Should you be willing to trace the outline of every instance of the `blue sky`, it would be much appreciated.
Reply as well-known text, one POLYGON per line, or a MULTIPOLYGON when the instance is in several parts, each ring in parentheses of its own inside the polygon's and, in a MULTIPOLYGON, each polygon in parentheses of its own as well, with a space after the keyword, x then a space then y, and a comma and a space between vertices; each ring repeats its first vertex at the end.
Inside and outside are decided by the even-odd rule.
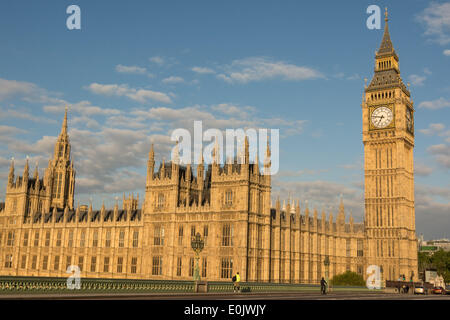
POLYGON ((61 125, 65 104, 69 104, 69 125, 77 176, 76 202, 87 203, 91 197, 98 208, 103 199, 108 206, 114 205, 114 197, 126 192, 144 193, 145 165, 150 141, 154 141, 158 160, 169 157, 171 131, 176 128, 192 129, 194 120, 202 120, 205 128, 264 127, 280 129, 280 173, 274 178, 273 195, 291 196, 327 212, 336 211, 341 194, 356 220, 363 220, 363 159, 361 104, 365 76, 370 80, 373 74, 374 54, 380 44, 384 25, 383 18, 380 31, 366 28, 367 7, 372 4, 388 6, 391 39, 400 58, 402 80, 410 83, 415 107, 416 145, 415 150, 417 231, 427 238, 448 237, 450 225, 450 83, 448 76, 450 61, 450 3, 443 1, 424 1, 392 2, 356 1, 134 1, 130 3, 122 1, 3 1, 0 5, 0 180, 0 200, 4 200, 5 184, 11 157, 15 157, 17 170, 21 172, 27 154, 31 163, 38 161, 42 176, 61 125), (81 30, 68 30, 66 8, 75 3, 81 8, 81 30))

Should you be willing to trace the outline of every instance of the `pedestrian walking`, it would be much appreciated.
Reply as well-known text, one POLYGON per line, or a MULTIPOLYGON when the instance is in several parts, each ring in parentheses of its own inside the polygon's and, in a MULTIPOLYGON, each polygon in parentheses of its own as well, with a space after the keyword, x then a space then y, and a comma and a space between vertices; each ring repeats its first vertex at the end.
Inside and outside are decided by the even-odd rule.
POLYGON ((241 281, 240 276, 238 271, 235 276, 234 275, 232 279, 234 286, 234 292, 240 292, 240 279, 241 281))
POLYGON ((326 294, 326 289, 328 284, 327 284, 326 280, 322 277, 321 282, 320 280, 321 288, 321 294, 326 294))

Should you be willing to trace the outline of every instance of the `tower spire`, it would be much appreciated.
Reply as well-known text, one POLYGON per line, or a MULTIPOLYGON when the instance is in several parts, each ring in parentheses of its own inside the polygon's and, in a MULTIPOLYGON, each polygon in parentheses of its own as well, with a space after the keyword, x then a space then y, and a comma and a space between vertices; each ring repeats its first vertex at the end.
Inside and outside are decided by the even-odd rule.
POLYGON ((67 134, 67 116, 68 108, 66 104, 65 109, 65 113, 63 122, 61 132, 60 136, 61 135, 62 135, 66 136, 67 134))
POLYGON ((377 56, 391 53, 395 53, 395 51, 393 47, 389 32, 388 19, 388 12, 386 7, 385 9, 385 24, 383 37, 378 52, 377 51, 377 56))

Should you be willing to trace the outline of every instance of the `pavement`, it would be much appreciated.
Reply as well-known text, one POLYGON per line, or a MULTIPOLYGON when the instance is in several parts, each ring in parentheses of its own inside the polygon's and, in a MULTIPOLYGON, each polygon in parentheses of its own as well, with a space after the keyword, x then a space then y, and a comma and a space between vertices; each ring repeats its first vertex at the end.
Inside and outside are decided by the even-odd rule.
POLYGON ((323 295, 318 292, 297 292, 275 293, 179 293, 138 293, 104 294, 28 294, 0 295, 0 300, 32 300, 36 299, 41 300, 245 300, 249 301, 254 300, 446 300, 450 301, 450 295, 437 295, 433 294, 427 295, 402 294, 364 291, 366 292, 334 292, 323 295))

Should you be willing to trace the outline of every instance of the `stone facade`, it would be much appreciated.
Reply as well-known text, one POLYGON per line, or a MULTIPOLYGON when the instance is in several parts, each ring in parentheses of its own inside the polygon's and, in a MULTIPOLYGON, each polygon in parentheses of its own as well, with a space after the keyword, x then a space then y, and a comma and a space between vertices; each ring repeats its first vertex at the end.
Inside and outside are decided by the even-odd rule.
POLYGON ((66 277, 67 266, 79 265, 82 278, 118 278, 187 280, 193 278, 195 258, 191 245, 192 236, 199 232, 206 243, 199 260, 200 276, 210 281, 229 281, 234 273, 239 272, 243 281, 293 283, 318 283, 322 277, 329 277, 350 270, 366 277, 365 270, 371 264, 383 266, 385 279, 397 279, 400 273, 417 277, 417 254, 415 235, 412 155, 414 137, 405 124, 405 108, 412 108, 409 92, 399 79, 398 58, 393 50, 387 27, 376 59, 375 75, 363 98, 363 140, 365 148, 365 223, 354 223, 352 216, 346 223, 344 204, 342 200, 334 221, 333 214, 302 208, 290 198, 272 206, 271 195, 270 150, 268 145, 263 166, 249 161, 249 144, 246 138, 239 159, 220 166, 215 156, 213 163, 205 166, 202 159, 196 168, 178 163, 177 158, 168 163, 162 162, 156 171, 153 145, 149 151, 145 197, 141 209, 138 198, 124 196, 121 210, 117 202, 113 209, 92 210, 92 206, 74 208, 75 172, 70 156, 70 144, 67 132, 67 109, 52 159, 41 180, 37 168, 33 178, 29 177, 28 161, 21 177, 15 177, 14 161, 12 162, 7 185, 5 204, 0 205, 0 275, 25 276, 51 276, 66 277), (380 129, 372 128, 370 124, 371 113, 379 104, 388 105, 395 113, 395 125, 380 129), (330 266, 323 265, 327 257, 330 266))

